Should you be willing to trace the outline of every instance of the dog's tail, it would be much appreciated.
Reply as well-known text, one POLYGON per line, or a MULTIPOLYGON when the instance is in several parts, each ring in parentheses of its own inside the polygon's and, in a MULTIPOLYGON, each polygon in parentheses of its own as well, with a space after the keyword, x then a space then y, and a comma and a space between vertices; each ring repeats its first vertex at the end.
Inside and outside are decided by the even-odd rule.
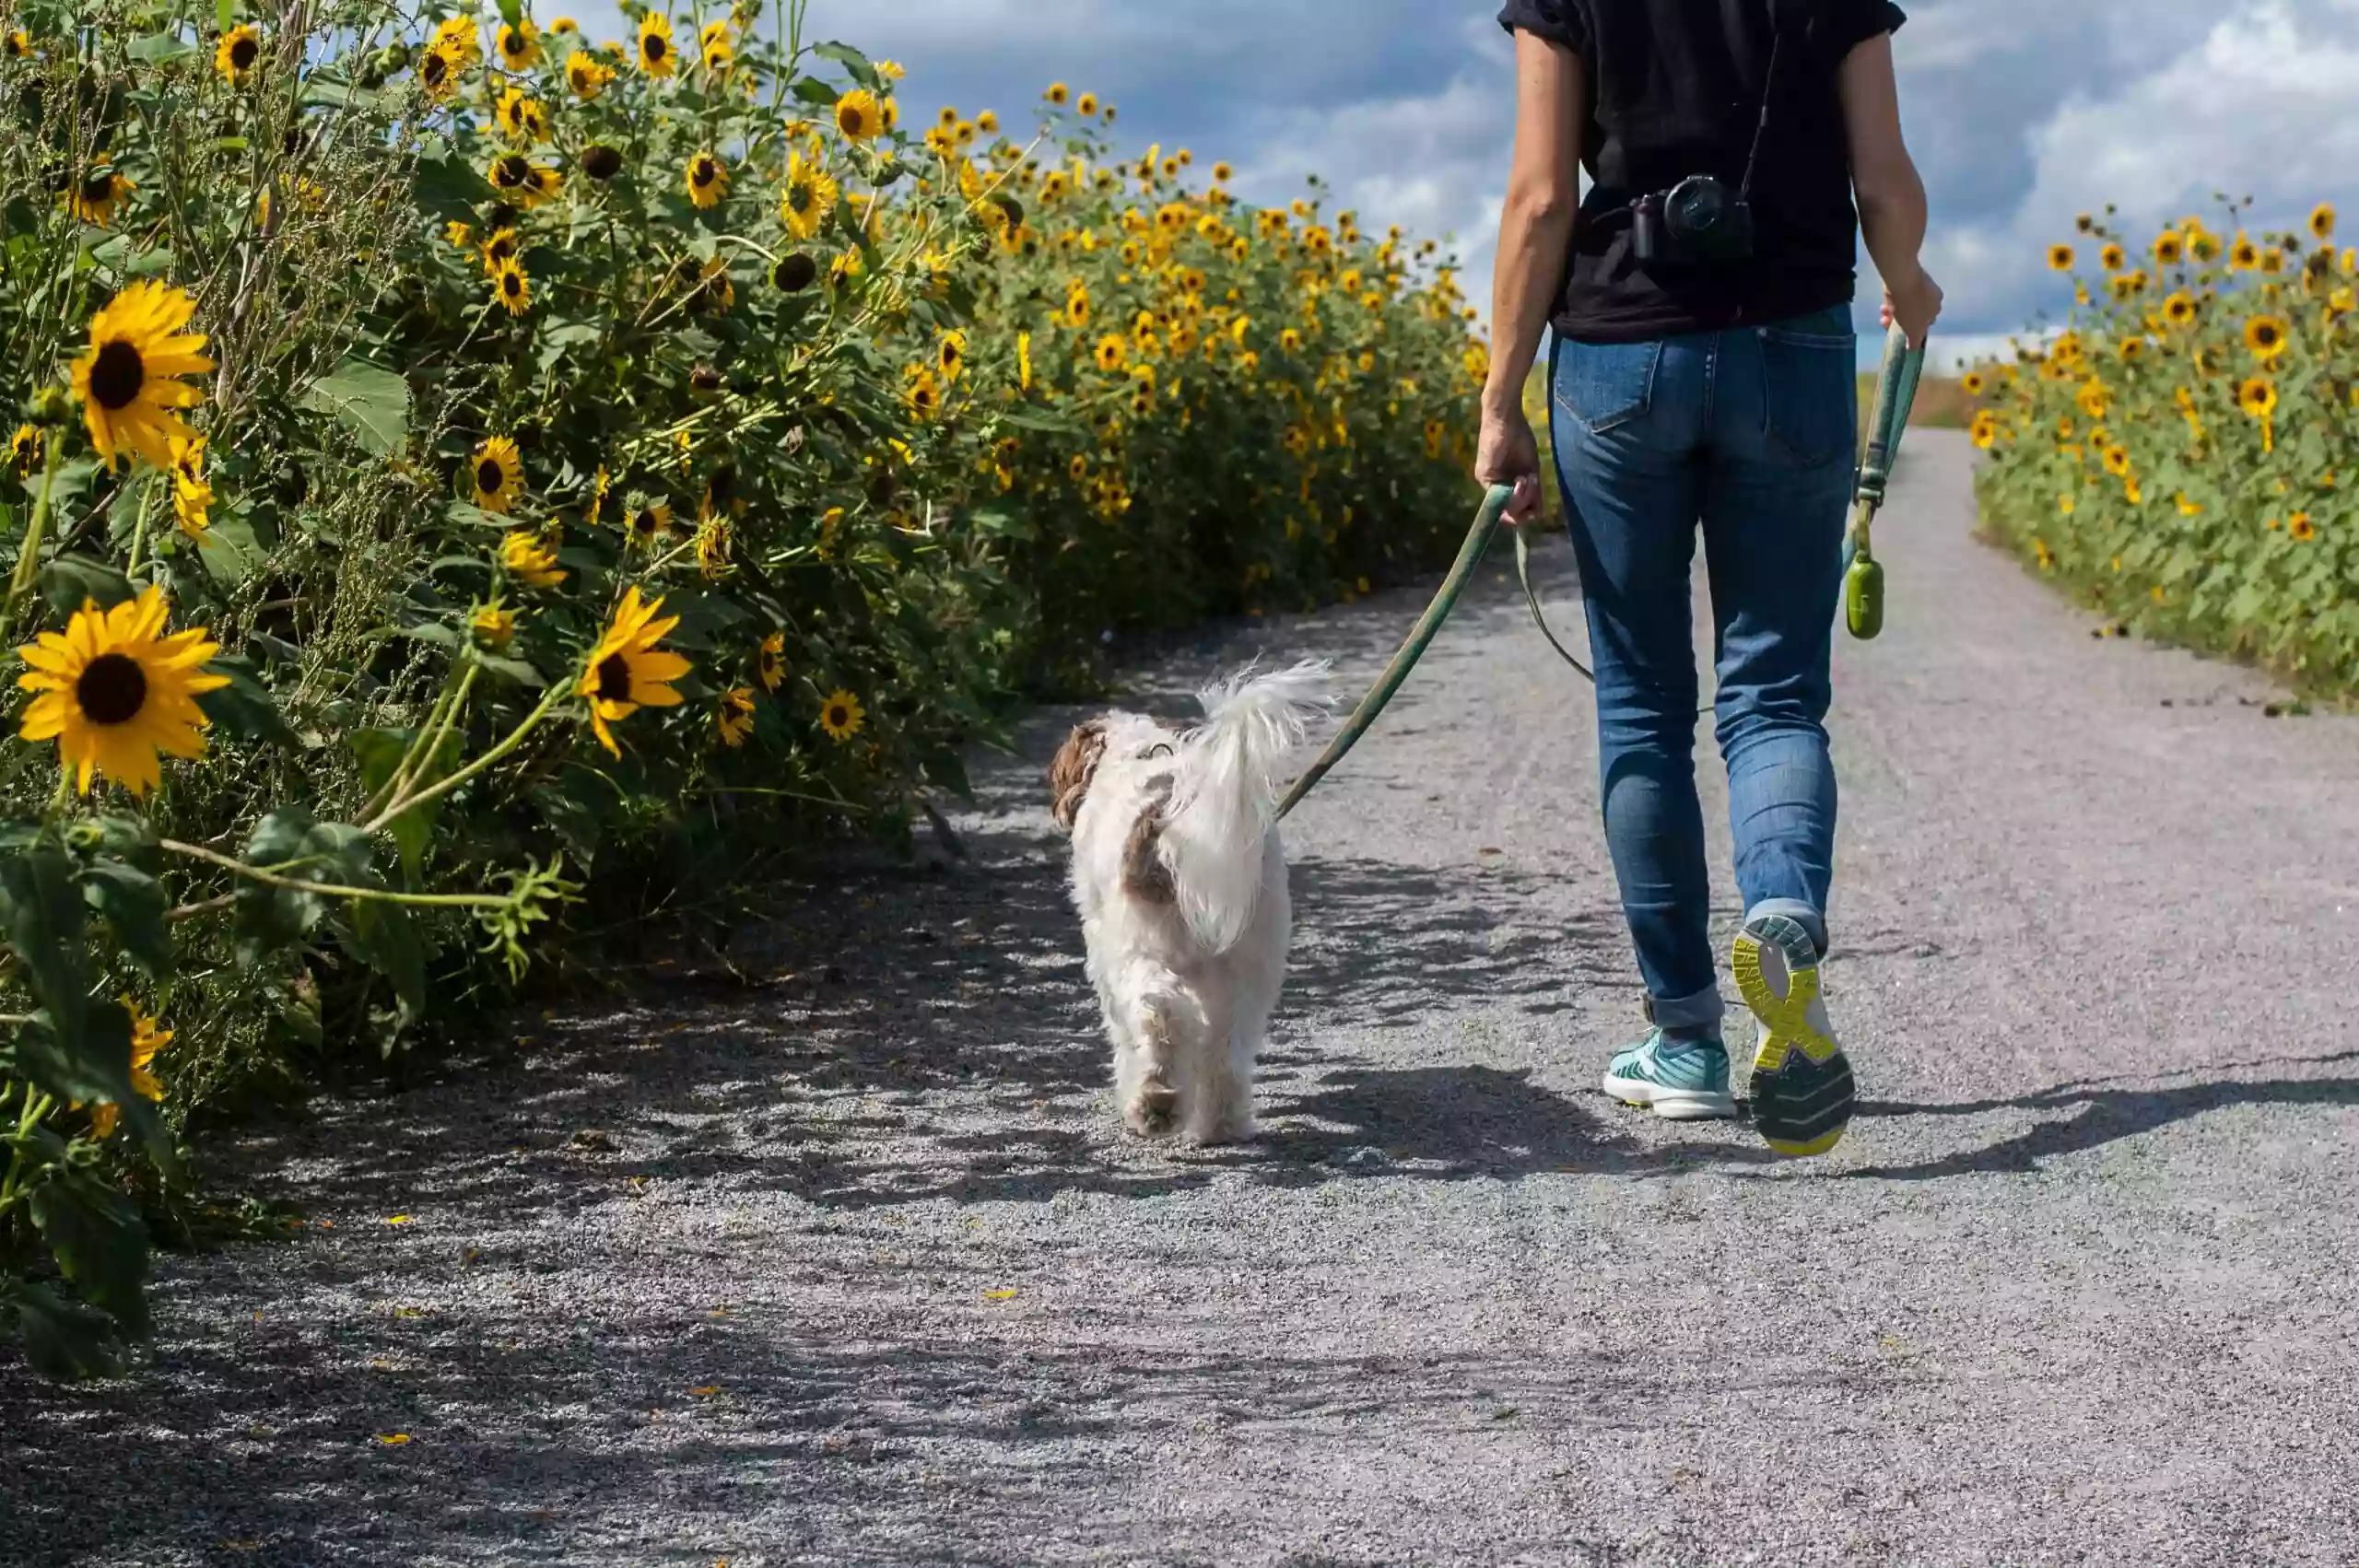
POLYGON ((1257 677, 1249 670, 1198 694, 1208 719, 1183 739, 1162 837, 1162 856, 1172 875, 1178 910, 1200 943, 1213 953, 1226 952, 1243 937, 1262 897, 1265 838, 1287 783, 1286 765, 1329 707, 1327 663, 1307 661, 1257 677))

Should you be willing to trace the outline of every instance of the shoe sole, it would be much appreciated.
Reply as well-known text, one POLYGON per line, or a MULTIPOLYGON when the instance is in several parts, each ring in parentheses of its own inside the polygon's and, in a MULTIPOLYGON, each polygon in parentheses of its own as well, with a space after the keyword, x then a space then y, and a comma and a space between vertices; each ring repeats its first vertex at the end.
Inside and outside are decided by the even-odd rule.
POLYGON ((1732 1094, 1670 1089, 1645 1080, 1619 1077, 1609 1073, 1601 1082, 1603 1094, 1635 1108, 1650 1110, 1666 1120, 1681 1121, 1731 1118, 1737 1114, 1732 1094))
POLYGON ((1806 933, 1791 921, 1766 919, 1760 931, 1747 926, 1736 938, 1731 963, 1743 1001, 1766 1028, 1755 1057, 1751 1097, 1755 1126, 1773 1152, 1796 1159, 1825 1154, 1837 1145, 1851 1117, 1857 1097, 1852 1069, 1837 1042, 1814 1031, 1808 1020, 1808 1008, 1820 992, 1817 962, 1806 933), (1761 964, 1766 946, 1775 943, 1786 963, 1788 984, 1783 996, 1773 988, 1761 964))

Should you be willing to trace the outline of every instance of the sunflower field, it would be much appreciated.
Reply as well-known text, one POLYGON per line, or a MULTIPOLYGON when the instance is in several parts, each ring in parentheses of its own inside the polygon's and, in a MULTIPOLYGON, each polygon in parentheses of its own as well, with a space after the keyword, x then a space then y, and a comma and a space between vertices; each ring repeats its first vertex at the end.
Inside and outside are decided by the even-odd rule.
POLYGON ((2346 695, 2359 688, 2359 252, 2337 246, 2335 208, 2320 204, 2298 232, 2250 232, 2239 203, 2219 230, 2192 216, 2140 241, 2117 231, 2112 212, 2079 219, 2081 240, 2051 246, 2049 266, 2075 276, 2076 313, 2066 330, 2041 347, 2019 347, 2013 360, 1973 369, 1964 386, 1978 401, 1971 437, 1990 457, 1978 483, 1988 527, 2108 620, 2099 635, 2130 629, 2257 661, 2312 690, 2346 695))
POLYGON ((458 999, 497 1000, 647 907, 651 883, 711 897, 833 835, 902 839, 1022 690, 1086 685, 1120 635, 1347 597, 1446 558, 1457 541, 1483 361, 1446 256, 1307 194, 1286 207, 1249 208, 1185 148, 1117 156, 1113 107, 1052 84, 1020 133, 987 111, 906 109, 898 67, 804 35, 802 4, 673 15, 626 3, 624 37, 593 41, 569 18, 342 0, 6 0, 0 11, 0 535, 18 705, 0 756, 0 1320, 50 1372, 99 1373, 146 1333, 149 1238, 193 1230, 191 1147, 244 1098, 405 1049, 458 999))

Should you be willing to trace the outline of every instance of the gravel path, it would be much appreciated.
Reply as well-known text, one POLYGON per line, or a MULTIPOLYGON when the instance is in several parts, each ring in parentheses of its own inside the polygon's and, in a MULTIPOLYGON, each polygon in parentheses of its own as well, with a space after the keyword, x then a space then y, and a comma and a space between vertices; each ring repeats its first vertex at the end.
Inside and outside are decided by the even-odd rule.
MULTIPOLYGON (((1966 446, 1920 439, 1878 537, 1893 575, 1886 637, 1839 649, 1837 740, 1845 798, 1829 991, 1868 1096, 1848 1141, 1825 1162, 1772 1164, 1741 1126, 1663 1126, 1592 1093, 1605 1054, 1633 1033, 1637 995, 1597 825, 1590 708, 1495 580, 1463 610, 1384 722, 1289 825, 1300 930, 1254 1149, 1191 1155, 1120 1137, 1036 771, 1073 713, 1038 715, 1016 759, 983 767, 966 866, 867 872, 733 954, 752 988, 688 971, 638 1001, 531 1021, 521 1062, 253 1137, 235 1156, 315 1221, 302 1241, 164 1263, 154 1363, 132 1384, 58 1393, 0 1367, 0 1563, 1913 1563, 2349 1564, 2356 1560, 2359 1065, 2345 1000, 2359 992, 2359 721, 2266 716, 2261 680, 2181 654, 2107 639, 2009 561, 1971 542, 1966 446)), ((1157 703, 1250 649, 1332 652, 1365 679, 1418 607, 1407 592, 1207 643, 1152 674, 1157 703)))

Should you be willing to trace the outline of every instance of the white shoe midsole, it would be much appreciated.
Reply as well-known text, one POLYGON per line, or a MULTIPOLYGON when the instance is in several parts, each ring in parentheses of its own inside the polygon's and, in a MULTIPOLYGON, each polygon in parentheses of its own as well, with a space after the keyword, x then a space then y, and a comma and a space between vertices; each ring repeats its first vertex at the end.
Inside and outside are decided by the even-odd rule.
POLYGON ((1667 1119, 1678 1120, 1733 1117, 1736 1110, 1733 1096, 1729 1093, 1672 1089, 1641 1079, 1619 1077, 1610 1073, 1602 1082, 1602 1092, 1609 1096, 1635 1106, 1649 1108, 1667 1119))

